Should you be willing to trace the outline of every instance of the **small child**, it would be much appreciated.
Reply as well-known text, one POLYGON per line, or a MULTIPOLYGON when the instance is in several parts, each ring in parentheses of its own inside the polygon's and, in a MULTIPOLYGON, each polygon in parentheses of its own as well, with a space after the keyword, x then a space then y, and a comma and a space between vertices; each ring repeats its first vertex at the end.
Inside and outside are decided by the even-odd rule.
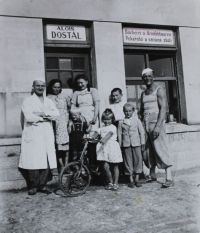
POLYGON ((118 131, 118 139, 119 143, 122 148, 124 157, 124 164, 126 169, 125 174, 130 176, 129 177, 129 182, 128 187, 133 188, 134 188, 134 184, 137 188, 142 186, 139 182, 139 174, 142 173, 142 157, 141 150, 144 151, 145 145, 145 134, 141 121, 133 116, 134 110, 134 106, 130 103, 126 103, 123 108, 124 110, 125 118, 119 122, 118 131), (133 178, 134 174, 136 174, 135 179, 133 178))
MULTIPOLYGON (((123 107, 125 103, 126 102, 122 101, 123 94, 121 89, 119 88, 114 88, 111 92, 111 99, 112 103, 109 107, 112 111, 114 113, 115 119, 115 126, 118 127, 118 125, 119 121, 124 119, 125 115, 124 117, 123 107)), ((137 111, 134 111, 134 115, 137 119, 138 118, 137 115, 137 111)))
POLYGON ((99 134, 101 138, 101 142, 97 144, 97 160, 99 161, 103 161, 103 167, 105 171, 107 178, 109 181, 108 185, 104 188, 107 190, 112 190, 116 191, 118 189, 118 185, 119 173, 118 163, 122 162, 122 156, 119 144, 116 140, 117 140, 117 132, 116 128, 113 124, 114 120, 115 120, 114 115, 111 109, 107 109, 103 112, 101 120, 104 124, 104 126, 96 130, 96 131, 92 137, 92 138, 96 138, 99 134), (113 169, 114 173, 112 176, 111 169, 112 167, 113 169))
POLYGON ((81 114, 79 110, 75 108, 75 109, 70 110, 70 119, 68 127, 68 131, 70 140, 69 147, 72 154, 72 159, 73 161, 77 161, 80 157, 83 149, 84 147, 84 142, 83 140, 84 134, 88 134, 90 132, 91 128, 91 124, 88 125, 85 119, 81 114))

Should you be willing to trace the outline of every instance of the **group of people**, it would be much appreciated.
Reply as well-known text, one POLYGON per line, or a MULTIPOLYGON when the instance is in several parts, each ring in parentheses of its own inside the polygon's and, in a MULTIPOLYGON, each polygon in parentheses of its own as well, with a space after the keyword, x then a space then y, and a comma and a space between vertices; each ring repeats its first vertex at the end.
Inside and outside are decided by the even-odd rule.
MULTIPOLYGON (((25 99, 22 106, 22 114, 23 118, 22 129, 22 139, 19 169, 26 181, 29 195, 33 195, 38 192, 42 192, 48 194, 52 192, 45 186, 51 178, 50 170, 58 167, 58 171, 68 164, 69 160, 74 161, 78 160, 83 149, 84 145, 84 137, 89 137, 93 139, 100 137, 98 144, 91 143, 88 148, 88 154, 90 165, 93 170, 97 169, 97 161, 101 163, 106 176, 106 190, 118 190, 119 166, 123 161, 124 167, 124 172, 129 178, 128 187, 133 188, 142 186, 138 176, 143 172, 143 161, 150 170, 150 174, 147 178, 146 182, 153 182, 157 181, 155 171, 156 166, 161 169, 165 169, 166 173, 166 181, 161 187, 170 187, 174 185, 171 176, 171 167, 172 165, 167 146, 165 127, 166 105, 166 96, 164 90, 159 86, 154 83, 154 73, 152 69, 148 68, 142 71, 142 79, 147 88, 141 95, 141 109, 138 114, 133 103, 126 103, 122 101, 122 90, 119 88, 114 88, 111 92, 111 104, 106 108, 101 117, 101 121, 103 126, 99 128, 99 123, 98 119, 100 99, 97 89, 90 87, 88 79, 85 75, 77 75, 74 82, 75 90, 71 97, 62 94, 62 82, 57 79, 51 80, 47 88, 47 96, 44 95, 45 85, 45 80, 35 79, 33 83, 33 95, 25 99)), ((74 171, 67 170, 67 174, 74 171)))

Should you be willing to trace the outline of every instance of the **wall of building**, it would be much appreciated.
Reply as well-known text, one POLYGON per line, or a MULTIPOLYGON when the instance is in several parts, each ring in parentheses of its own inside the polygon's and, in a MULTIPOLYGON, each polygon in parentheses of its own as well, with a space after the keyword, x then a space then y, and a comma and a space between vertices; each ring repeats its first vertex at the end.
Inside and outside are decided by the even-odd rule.
POLYGON ((127 22, 141 24, 170 25, 200 27, 200 4, 198 0, 175 0, 177 1, 169 0, 162 1, 158 0, 153 0, 149 1, 145 0, 100 0, 96 1, 92 0, 75 0, 71 1, 67 0, 21 0, 16 2, 16 0, 2 0, 0 3, 0 15, 4 15, 28 17, 48 18, 75 19, 96 21, 127 22))
MULTIPOLYGON (((189 169, 200 165, 200 158, 199 154, 200 146, 199 142, 200 140, 200 131, 191 131, 196 129, 189 126, 183 126, 187 129, 183 129, 183 132, 173 132, 173 130, 166 130, 169 132, 167 136, 168 140, 168 146, 173 165, 172 168, 173 179, 176 181, 176 171, 185 169, 189 169)), ((2 143, 0 154, 0 190, 17 189, 21 188, 26 187, 26 183, 17 169, 19 160, 20 146, 21 139, 11 139, 0 142, 2 143)), ((145 167, 144 168, 145 173, 148 174, 149 170, 145 167)), ((157 169, 157 172, 164 172, 164 170, 157 169)), ((55 184, 56 179, 52 180, 55 184)), ((163 177, 164 179, 164 173, 163 177)))
POLYGON ((97 80, 98 90, 100 94, 101 98, 100 104, 101 114, 105 108, 109 106, 109 97, 112 89, 116 87, 121 87, 123 94, 123 99, 126 100, 125 75, 124 64, 123 49, 122 32, 122 28, 120 23, 95 22, 94 23, 94 40, 95 46, 96 64, 97 80))
POLYGON ((43 28, 41 19, 20 18, 10 17, 0 17, 0 71, 1 74, 0 81, 1 86, 0 91, 0 108, 2 111, 0 123, 0 136, 12 137, 21 134, 20 118, 21 106, 23 99, 29 95, 30 95, 32 81, 36 77, 40 77, 44 78, 44 60, 43 37, 43 28))
POLYGON ((188 124, 200 124, 200 71, 199 67, 200 63, 200 45, 199 41, 200 35, 200 28, 190 28, 182 27, 178 30, 180 31, 180 35, 181 49, 182 55, 183 69, 184 81, 186 97, 187 117, 188 124))

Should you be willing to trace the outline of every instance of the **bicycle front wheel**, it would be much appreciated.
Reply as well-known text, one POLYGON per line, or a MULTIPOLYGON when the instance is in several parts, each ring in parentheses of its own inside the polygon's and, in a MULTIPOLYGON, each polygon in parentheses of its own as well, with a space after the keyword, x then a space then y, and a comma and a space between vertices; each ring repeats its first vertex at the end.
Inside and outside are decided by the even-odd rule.
POLYGON ((59 181, 61 190, 68 196, 73 197, 79 196, 85 193, 90 183, 91 177, 90 173, 87 167, 86 167, 83 163, 81 167, 81 162, 72 162, 70 163, 62 169, 62 170, 59 177, 59 181))

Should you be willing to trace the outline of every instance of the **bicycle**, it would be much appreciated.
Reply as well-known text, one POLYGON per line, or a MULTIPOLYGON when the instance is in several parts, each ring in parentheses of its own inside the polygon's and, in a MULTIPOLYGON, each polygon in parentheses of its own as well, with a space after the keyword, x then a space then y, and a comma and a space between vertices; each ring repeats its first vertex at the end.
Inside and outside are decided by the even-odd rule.
POLYGON ((99 142, 99 140, 95 139, 87 138, 83 140, 85 140, 85 144, 79 160, 68 164, 62 169, 60 174, 59 177, 59 186, 66 196, 73 197, 79 196, 84 194, 89 186, 90 184, 91 179, 91 175, 92 173, 96 173, 98 171, 94 171, 91 169, 86 157, 88 144, 94 142, 99 142), (72 172, 72 174, 67 174, 68 170, 72 172))

